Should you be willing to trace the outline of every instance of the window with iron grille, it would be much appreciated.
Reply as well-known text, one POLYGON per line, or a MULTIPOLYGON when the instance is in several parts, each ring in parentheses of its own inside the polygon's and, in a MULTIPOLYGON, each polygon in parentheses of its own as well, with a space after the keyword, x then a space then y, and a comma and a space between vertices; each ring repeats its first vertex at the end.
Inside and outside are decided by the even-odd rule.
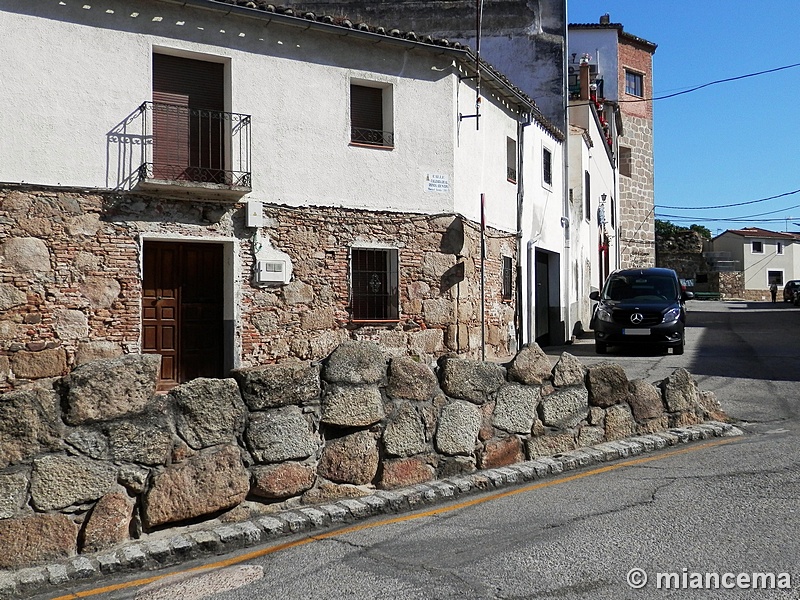
POLYGON ((399 319, 399 282, 398 249, 351 248, 351 298, 352 320, 357 321, 391 321, 399 319))
POLYGON ((350 87, 351 129, 351 143, 388 148, 394 147, 393 133, 390 126, 391 120, 391 112, 386 105, 391 99, 390 89, 356 84, 352 83, 350 87))
POLYGON ((625 92, 627 94, 639 97, 643 97, 643 78, 642 74, 626 70, 625 73, 625 92))
POLYGON ((510 301, 513 297, 513 262, 511 257, 502 256, 502 299, 505 301, 510 301))
POLYGON ((550 150, 546 148, 543 148, 542 158, 543 174, 543 181, 544 185, 548 186, 552 186, 552 154, 550 150))

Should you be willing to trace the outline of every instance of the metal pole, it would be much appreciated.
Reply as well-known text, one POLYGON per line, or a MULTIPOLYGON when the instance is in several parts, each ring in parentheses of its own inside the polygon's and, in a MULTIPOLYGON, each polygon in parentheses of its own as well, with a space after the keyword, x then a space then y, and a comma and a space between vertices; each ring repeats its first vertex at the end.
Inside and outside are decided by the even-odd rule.
POLYGON ((484 362, 486 357, 485 334, 485 258, 486 254, 485 247, 485 194, 481 192, 481 282, 480 286, 481 294, 481 358, 484 362))

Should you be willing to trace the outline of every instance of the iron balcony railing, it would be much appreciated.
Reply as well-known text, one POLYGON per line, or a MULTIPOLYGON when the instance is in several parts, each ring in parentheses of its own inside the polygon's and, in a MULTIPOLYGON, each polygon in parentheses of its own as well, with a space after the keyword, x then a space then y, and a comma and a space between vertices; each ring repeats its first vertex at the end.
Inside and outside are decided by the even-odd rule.
POLYGON ((351 127, 351 142, 361 144, 390 148, 394 148, 394 143, 393 132, 362 128, 355 127, 351 127))
POLYGON ((143 135, 153 142, 144 145, 144 159, 139 169, 140 181, 158 181, 208 184, 233 188, 251 189, 251 115, 193 108, 187 106, 147 101, 138 108, 142 117, 143 135))

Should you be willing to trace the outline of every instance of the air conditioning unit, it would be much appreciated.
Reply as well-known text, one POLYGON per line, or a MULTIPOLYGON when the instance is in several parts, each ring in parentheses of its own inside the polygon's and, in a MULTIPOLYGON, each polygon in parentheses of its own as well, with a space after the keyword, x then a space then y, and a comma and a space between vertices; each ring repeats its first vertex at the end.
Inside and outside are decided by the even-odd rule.
POLYGON ((284 261, 274 260, 258 260, 256 266, 256 284, 282 284, 289 283, 285 280, 286 276, 286 265, 284 261))

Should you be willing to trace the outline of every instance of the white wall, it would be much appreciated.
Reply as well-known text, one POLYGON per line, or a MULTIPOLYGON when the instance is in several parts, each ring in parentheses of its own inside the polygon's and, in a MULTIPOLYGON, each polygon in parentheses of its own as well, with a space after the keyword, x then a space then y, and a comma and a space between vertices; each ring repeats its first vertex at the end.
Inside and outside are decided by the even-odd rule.
POLYGON ((618 71, 619 58, 618 53, 618 33, 616 29, 592 29, 588 30, 570 29, 568 33, 568 62, 573 66, 577 67, 583 54, 587 52, 590 56, 590 63, 598 66, 598 75, 603 77, 604 83, 604 95, 606 99, 614 101, 619 100, 618 71), (575 63, 572 63, 572 54, 576 54, 575 63))
POLYGON ((226 62, 230 87, 229 111, 252 115, 252 190, 247 199, 296 205, 321 204, 431 213, 453 211, 456 185, 445 192, 426 192, 425 175, 440 174, 455 182, 454 158, 457 124, 453 112, 458 83, 451 55, 401 48, 388 42, 366 44, 356 40, 272 24, 266 27, 264 21, 157 2, 125 2, 112 0, 85 10, 81 4, 46 0, 33 6, 16 7, 3 0, 1 13, 5 56, 0 66, 5 108, 0 117, 5 141, 0 148, 0 177, 1 181, 96 188, 122 188, 141 160, 138 145, 141 132, 128 127, 129 143, 121 146, 114 134, 143 101, 151 100, 151 55, 156 50, 226 62), (394 98, 395 148, 390 151, 349 145, 349 85, 352 77, 390 84, 394 98))

